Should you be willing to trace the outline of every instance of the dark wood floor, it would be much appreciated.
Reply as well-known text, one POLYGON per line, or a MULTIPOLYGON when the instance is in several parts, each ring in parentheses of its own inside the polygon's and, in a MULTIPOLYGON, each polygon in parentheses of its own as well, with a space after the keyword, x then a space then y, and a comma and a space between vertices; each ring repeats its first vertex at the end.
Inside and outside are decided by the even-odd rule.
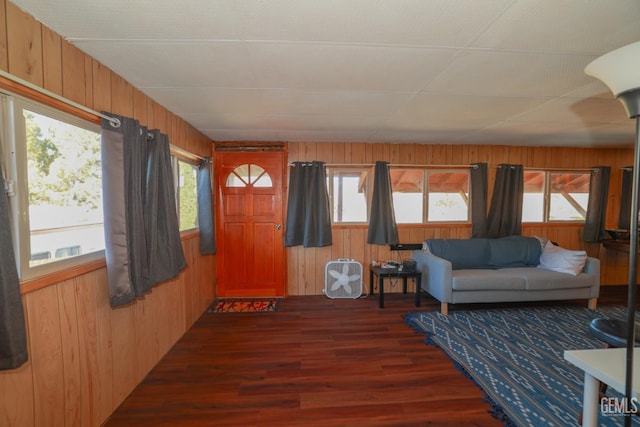
MULTIPOLYGON (((420 309, 413 306, 413 295, 390 294, 385 296, 385 309, 378 309, 377 295, 355 300, 332 300, 319 296, 284 298, 276 313, 226 313, 204 314, 150 373, 106 423, 107 427, 128 426, 249 426, 287 425, 296 426, 424 426, 500 426, 504 424, 490 416, 491 406, 483 400, 484 395, 474 383, 455 369, 450 359, 439 349, 423 343, 423 335, 415 333, 402 319, 410 311, 432 311, 438 309, 436 301, 425 295, 420 309)), ((604 288, 600 303, 625 305, 626 295, 624 289, 604 288)), ((452 311, 480 307, 476 305, 450 306, 452 311)), ((586 306, 586 300, 574 303, 586 306)))

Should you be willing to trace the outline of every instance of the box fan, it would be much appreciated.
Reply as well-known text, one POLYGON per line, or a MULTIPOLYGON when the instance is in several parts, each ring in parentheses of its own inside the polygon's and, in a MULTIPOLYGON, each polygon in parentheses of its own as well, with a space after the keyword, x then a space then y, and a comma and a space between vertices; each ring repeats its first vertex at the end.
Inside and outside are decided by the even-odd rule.
POLYGON ((325 270, 325 287, 324 292, 327 297, 332 298, 359 298, 362 294, 362 265, 358 262, 352 259, 345 259, 342 258, 330 261, 326 263, 325 270))

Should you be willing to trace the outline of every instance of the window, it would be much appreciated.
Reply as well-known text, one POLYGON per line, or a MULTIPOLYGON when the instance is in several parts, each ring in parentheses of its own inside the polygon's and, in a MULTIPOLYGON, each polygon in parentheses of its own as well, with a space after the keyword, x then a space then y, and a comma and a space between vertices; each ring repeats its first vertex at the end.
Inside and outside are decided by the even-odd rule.
POLYGON ((179 230, 182 231, 193 229, 198 227, 197 181, 197 166, 182 160, 174 156, 174 172, 177 179, 175 179, 177 208, 178 214, 179 230))
POLYGON ((93 255, 103 256, 104 245, 100 140, 100 131, 97 125, 18 97, 3 96, 1 122, 3 131, 2 141, 3 166, 10 184, 9 199, 14 223, 17 227, 14 237, 21 278, 33 277, 83 262, 93 255))
POLYGON ((240 188, 249 185, 256 187, 268 188, 272 187, 272 180, 269 174, 260 166, 253 164, 244 164, 235 168, 229 176, 227 177, 226 186, 240 188))
POLYGON ((590 172, 562 171, 524 171, 524 188, 522 222, 578 221, 582 223, 585 219, 589 196, 590 172))
POLYGON ((396 219, 397 224, 414 224, 440 222, 469 222, 469 172, 465 170, 408 169, 392 168, 390 172, 393 194, 393 200, 396 219))
POLYGON ((329 198, 331 203, 332 223, 368 223, 368 218, 367 211, 369 188, 368 190, 368 170, 362 169, 348 169, 328 168, 327 173, 329 198))

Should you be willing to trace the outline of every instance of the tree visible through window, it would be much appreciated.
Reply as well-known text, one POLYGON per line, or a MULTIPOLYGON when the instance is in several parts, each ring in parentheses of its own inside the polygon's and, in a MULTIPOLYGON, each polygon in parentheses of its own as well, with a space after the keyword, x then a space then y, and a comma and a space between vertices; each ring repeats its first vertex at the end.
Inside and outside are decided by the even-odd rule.
POLYGON ((26 141, 30 251, 31 255, 29 265, 32 266, 104 249, 101 174, 100 145, 100 134, 27 109, 22 109, 26 141))
POLYGON ((177 193, 178 205, 179 227, 180 231, 192 229, 198 227, 197 209, 197 171, 196 166, 178 159, 178 189, 177 193))

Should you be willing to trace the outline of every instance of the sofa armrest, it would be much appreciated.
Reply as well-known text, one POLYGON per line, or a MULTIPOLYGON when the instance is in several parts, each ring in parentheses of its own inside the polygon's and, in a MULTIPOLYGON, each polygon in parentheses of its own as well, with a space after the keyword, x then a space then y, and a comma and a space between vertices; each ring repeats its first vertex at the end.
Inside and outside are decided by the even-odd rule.
POLYGON ((441 302, 448 303, 452 301, 452 266, 451 262, 439 257, 426 253, 420 249, 413 252, 418 269, 422 272, 422 288, 432 296, 441 302))
POLYGON ((600 281, 600 263, 599 259, 591 257, 587 257, 585 265, 583 269, 583 273, 591 275, 595 277, 595 283, 591 291, 591 297, 596 299, 599 295, 600 281))
POLYGON ((599 259, 591 257, 587 257, 585 265, 583 269, 583 273, 596 276, 598 280, 598 284, 599 282, 600 270, 600 263, 599 259))

